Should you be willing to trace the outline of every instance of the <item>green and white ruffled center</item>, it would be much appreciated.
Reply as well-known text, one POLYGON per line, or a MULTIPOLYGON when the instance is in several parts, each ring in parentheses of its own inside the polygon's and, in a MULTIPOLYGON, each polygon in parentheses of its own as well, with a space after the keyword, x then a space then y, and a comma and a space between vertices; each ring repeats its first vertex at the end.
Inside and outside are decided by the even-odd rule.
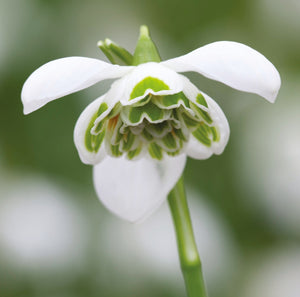
POLYGON ((131 91, 130 96, 126 105, 122 105, 122 97, 114 101, 116 102, 110 109, 106 102, 102 102, 99 107, 90 120, 85 133, 85 147, 91 153, 97 154, 100 149, 104 147, 107 153, 115 158, 124 155, 129 159, 135 159, 145 154, 149 155, 155 159, 162 160, 165 154, 171 156, 175 156, 185 151, 186 145, 191 137, 195 138, 201 146, 211 147, 215 142, 219 142, 220 138, 220 132, 218 127, 210 114, 209 107, 203 95, 199 91, 194 98, 189 99, 183 90, 174 94, 168 85, 160 79, 148 76, 136 84, 131 91), (165 95, 158 95, 161 93, 165 95))

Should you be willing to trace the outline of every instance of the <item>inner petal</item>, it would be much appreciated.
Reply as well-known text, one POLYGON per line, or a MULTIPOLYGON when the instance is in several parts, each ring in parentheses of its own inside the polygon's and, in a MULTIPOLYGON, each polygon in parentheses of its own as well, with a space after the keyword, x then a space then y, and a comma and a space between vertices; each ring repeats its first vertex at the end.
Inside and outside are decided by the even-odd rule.
POLYGON ((161 109, 150 101, 150 102, 143 106, 134 107, 130 106, 126 106, 122 108, 121 115, 122 120, 125 124, 135 126, 141 124, 145 118, 146 119, 152 123, 159 123, 164 121, 169 118, 171 114, 171 110, 165 110, 161 109))
POLYGON ((147 90, 153 91, 154 92, 158 92, 164 90, 170 90, 170 87, 165 83, 161 80, 157 78, 152 77, 148 76, 150 77, 147 77, 141 81, 135 86, 130 95, 130 100, 134 99, 137 97, 144 96, 147 90))
POLYGON ((165 121, 160 123, 154 124, 152 124, 148 123, 145 127, 145 128, 153 137, 157 138, 161 138, 165 136, 167 134, 172 131, 172 126, 169 121, 165 121))
POLYGON ((163 66, 160 63, 150 62, 139 65, 132 71, 122 79, 124 81, 125 89, 124 95, 120 100, 123 106, 128 105, 132 105, 137 103, 142 100, 145 100, 145 96, 149 94, 156 95, 167 95, 179 93, 183 90, 183 85, 182 81, 181 76, 174 71, 168 68, 163 66))

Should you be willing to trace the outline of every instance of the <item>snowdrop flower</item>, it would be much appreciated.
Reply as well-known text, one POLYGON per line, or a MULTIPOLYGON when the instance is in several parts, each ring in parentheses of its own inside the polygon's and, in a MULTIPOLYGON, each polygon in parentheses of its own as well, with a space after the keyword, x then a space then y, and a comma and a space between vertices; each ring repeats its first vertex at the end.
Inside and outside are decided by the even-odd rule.
MULTIPOLYGON (((162 62, 145 26, 141 26, 141 34, 134 55, 121 51, 117 52, 129 66, 114 65, 95 59, 80 57, 71 57, 59 59, 43 65, 32 74, 25 83, 22 92, 22 98, 25 114, 31 113, 51 101, 71 93, 79 91, 105 79, 118 79, 112 85, 109 91, 92 102, 81 114, 76 124, 74 132, 74 140, 82 162, 94 165, 94 183, 99 198, 107 208, 119 216, 130 221, 136 221, 144 218, 156 209, 165 199, 183 172, 187 156, 197 159, 207 159, 213 154, 222 154, 229 137, 229 126, 224 114, 215 101, 195 86, 184 76, 180 72, 194 71, 239 90, 258 94, 273 103, 280 87, 280 77, 274 66, 261 54, 245 45, 234 42, 224 41, 212 43, 195 50, 188 54, 162 62)), ((108 57, 116 53, 111 41, 107 40, 99 45, 108 57)))

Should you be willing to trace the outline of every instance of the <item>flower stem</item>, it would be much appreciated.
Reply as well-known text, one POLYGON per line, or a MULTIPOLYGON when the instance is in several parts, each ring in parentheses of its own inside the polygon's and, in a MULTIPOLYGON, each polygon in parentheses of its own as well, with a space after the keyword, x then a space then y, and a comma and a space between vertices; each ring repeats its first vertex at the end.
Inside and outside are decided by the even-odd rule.
POLYGON ((207 295, 203 278, 202 273, 201 263, 194 237, 191 221, 184 188, 183 178, 181 177, 168 196, 168 200, 174 223, 176 235, 181 268, 185 282, 188 297, 207 297, 207 295))

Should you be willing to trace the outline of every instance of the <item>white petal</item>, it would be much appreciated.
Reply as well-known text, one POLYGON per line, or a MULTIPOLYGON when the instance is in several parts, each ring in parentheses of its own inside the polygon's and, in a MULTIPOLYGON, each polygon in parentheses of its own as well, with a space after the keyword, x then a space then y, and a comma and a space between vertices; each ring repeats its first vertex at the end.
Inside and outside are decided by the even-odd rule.
POLYGON ((182 91, 183 85, 179 76, 176 72, 172 70, 167 67, 163 66, 159 63, 149 62, 136 66, 133 71, 132 71, 122 78, 124 81, 125 89, 124 94, 120 100, 123 105, 130 105, 136 103, 150 93, 154 95, 166 95, 178 93, 182 91), (157 79, 165 84, 169 88, 158 91, 156 91, 150 88, 143 90, 143 88, 139 89, 142 93, 138 96, 133 96, 133 99, 131 94, 136 94, 141 92, 134 92, 136 86, 141 82, 148 77, 152 78, 157 79))
POLYGON ((125 157, 119 158, 115 158, 107 157, 100 163, 94 167, 94 185, 99 198, 106 207, 112 212, 122 218, 131 222, 135 222, 145 218, 158 208, 165 199, 170 191, 174 186, 183 172, 186 160, 186 155, 182 155, 175 157, 167 157, 166 155, 162 161, 158 161, 148 158, 143 158, 136 161, 128 161, 125 157))
POLYGON ((193 158, 198 159, 205 159, 209 158, 213 154, 221 154, 224 150, 228 142, 230 131, 229 125, 227 119, 222 110, 216 102, 211 98, 203 92, 197 89, 187 78, 182 76, 182 79, 185 85, 183 92, 193 103, 200 106, 195 99, 200 92, 203 96, 208 106, 208 109, 202 108, 207 111, 213 121, 212 126, 218 127, 219 135, 219 141, 213 141, 210 147, 206 146, 200 142, 191 134, 188 142, 186 147, 186 151, 187 155, 193 158))
POLYGON ((47 103, 53 100, 78 91, 88 87, 102 80, 113 78, 117 78, 122 76, 133 68, 129 66, 121 66, 109 64, 100 60, 82 57, 69 57, 52 61, 42 66, 32 73, 25 83, 23 87, 21 96, 24 107, 24 114, 30 113, 38 109, 47 103))
POLYGON ((85 108, 85 109, 81 114, 75 126, 74 133, 74 142, 79 154, 81 161, 86 164, 96 164, 100 162, 106 155, 104 144, 103 142, 100 148, 97 153, 89 151, 86 146, 86 132, 90 123, 92 118, 98 110, 105 96, 105 95, 95 100, 85 108))
POLYGON ((191 52, 183 56, 162 62, 162 64, 178 72, 195 71, 207 77, 221 82, 228 85, 233 88, 243 91, 257 94, 263 97, 269 101, 274 103, 281 84, 280 76, 274 65, 261 54, 255 50, 243 44, 227 41, 221 41, 206 45, 191 52))

